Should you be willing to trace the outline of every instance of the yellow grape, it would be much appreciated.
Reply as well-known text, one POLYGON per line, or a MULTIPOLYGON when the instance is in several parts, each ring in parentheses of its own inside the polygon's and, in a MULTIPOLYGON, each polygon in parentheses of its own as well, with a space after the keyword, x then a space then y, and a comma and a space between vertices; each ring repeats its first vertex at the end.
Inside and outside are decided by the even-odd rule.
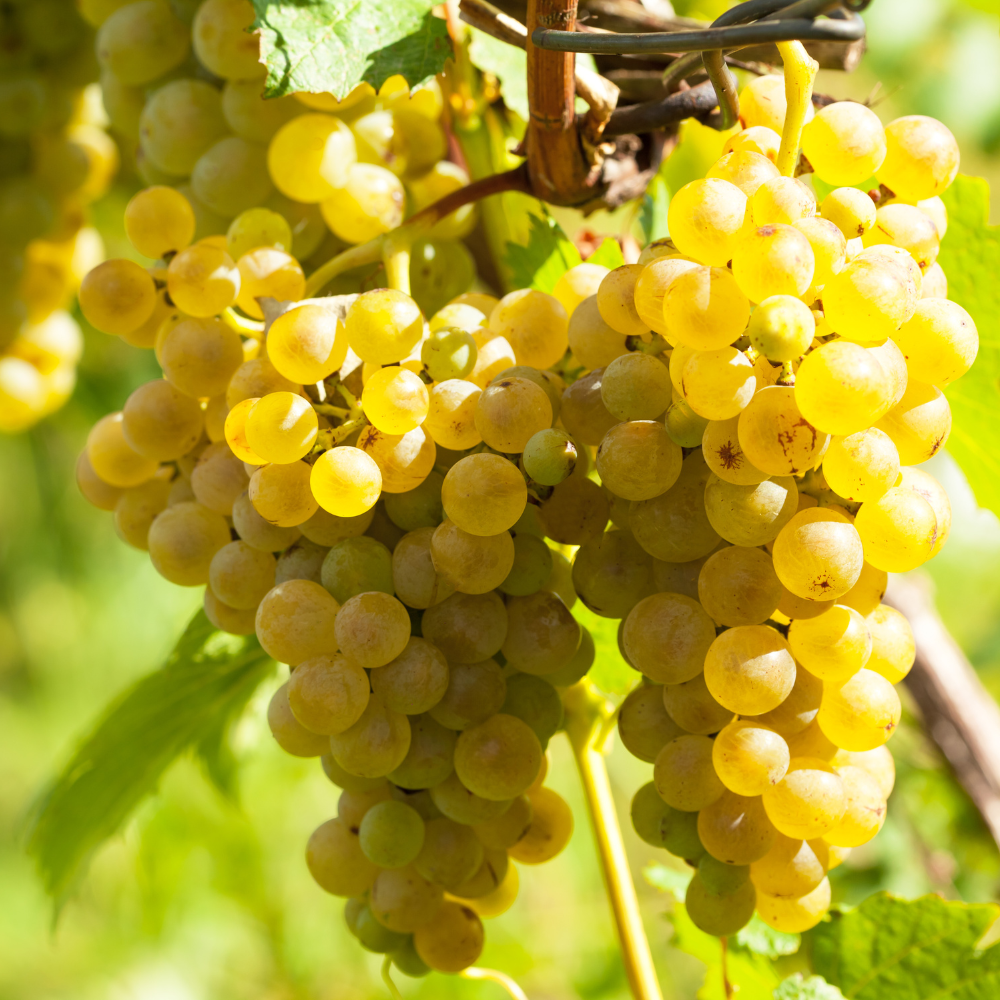
POLYGON ((427 388, 418 376, 409 370, 396 366, 377 370, 365 383, 362 399, 363 409, 370 422, 379 430, 387 434, 400 435, 412 430, 421 424, 428 413, 429 399, 427 388))
POLYGON ((473 447, 481 442, 482 438, 475 424, 478 400, 482 391, 474 382, 460 379, 450 379, 432 386, 429 391, 428 412, 422 426, 439 447, 460 451, 473 447))
POLYGON ((720 178, 707 178, 689 182, 673 195, 668 210, 668 227, 673 241, 679 250, 703 264, 722 268, 732 259, 741 234, 747 206, 747 196, 735 185, 720 178))
POLYGON ((665 294, 671 282, 681 274, 699 266, 696 262, 675 253, 667 257, 658 258, 642 266, 635 283, 634 296, 634 304, 638 317, 648 330, 652 330, 666 337, 668 332, 663 303, 665 294))
POLYGON ((512 859, 522 864, 541 864, 558 855, 568 844, 573 831, 573 815, 567 803, 552 789, 545 787, 531 789, 528 794, 533 810, 532 820, 527 832, 507 853, 512 859))
POLYGON ((568 344, 568 316, 565 306, 554 296, 532 289, 522 289, 507 294, 494 307, 490 315, 489 328, 494 334, 505 339, 513 350, 517 364, 544 369, 556 364, 565 352, 568 344))
POLYGON ((895 339, 906 360, 907 369, 917 381, 943 386, 952 382, 969 370, 977 355, 979 344, 977 329, 971 316, 960 305, 943 298, 925 298, 918 303, 914 315, 895 333, 895 339))
MULTIPOLYGON (((764 126, 780 136, 783 128, 787 107, 784 76, 778 74, 770 74, 752 78, 743 88, 740 93, 740 116, 745 126, 752 128, 764 126)), ((812 119, 815 110, 809 102, 806 109, 806 122, 812 119)))
POLYGON ((137 451, 128 441, 125 432, 123 412, 109 414, 98 421, 90 431, 87 438, 86 453, 91 467, 101 480, 111 486, 122 488, 135 487, 150 479, 157 472, 158 462, 137 451))
POLYGON ((752 364, 744 353, 733 347, 725 347, 712 351, 698 351, 693 353, 684 366, 681 378, 684 398, 690 408, 697 414, 707 420, 724 420, 737 416, 752 399, 756 386, 756 379, 752 364))
POLYGON ((455 746, 454 757, 455 771, 463 785, 475 794, 492 801, 508 800, 526 792, 534 781, 540 768, 543 750, 535 732, 522 719, 503 713, 497 713, 478 725, 464 730, 459 736, 455 746))
POLYGON ((710 421, 703 434, 701 446, 705 462, 714 474, 721 479, 735 485, 755 485, 769 478, 767 474, 756 468, 743 451, 738 438, 738 416, 724 421, 710 421))
POLYGON ((605 369, 601 382, 600 392, 605 408, 619 421, 641 420, 654 420, 665 412, 671 401, 671 375, 665 363, 657 356, 638 351, 623 354, 610 362, 605 369))
POLYGON ((813 217, 816 213, 816 204, 815 197, 810 189, 798 179, 776 175, 758 188, 750 200, 750 208, 754 226, 761 227, 777 224, 791 225, 802 219, 813 217))
POLYGON ((828 738, 819 725, 815 717, 806 727, 799 732, 786 737, 792 759, 803 757, 815 758, 831 763, 839 751, 839 747, 828 738))
POLYGON ((397 227, 403 220, 406 202, 405 188, 394 172, 376 164, 360 162, 349 166, 345 184, 336 186, 321 202, 320 207, 324 219, 334 234, 347 243, 356 244, 365 243, 397 227))
POLYGON ((265 461, 285 464, 298 461, 311 451, 318 434, 318 417, 309 400, 292 392, 275 392, 260 398, 247 411, 245 426, 246 439, 249 449, 265 461))
POLYGON ((856 766, 847 765, 835 767, 843 783, 846 799, 846 809, 838 825, 822 836, 827 843, 840 847, 856 847, 868 842, 879 832, 886 818, 887 808, 878 783, 866 770, 856 766))
POLYGON ((752 883, 746 878, 745 867, 722 865, 709 855, 704 855, 699 865, 699 869, 689 883, 684 898, 684 904, 689 918, 703 932, 723 938, 738 931, 751 920, 756 904, 756 892, 752 883), (716 892, 706 885, 703 876, 706 860, 719 867, 727 881, 737 878, 736 871, 742 874, 744 880, 728 892, 716 892))
POLYGON ((212 558, 231 538, 224 516, 195 502, 182 502, 167 508, 158 515, 151 525, 148 536, 148 549, 153 566, 161 576, 180 586, 197 586, 208 582, 212 558))
POLYGON ((789 751, 785 740, 774 730, 753 720, 733 720, 719 732, 712 743, 712 759, 716 775, 730 792, 749 797, 759 795, 783 779, 789 764, 789 751))
POLYGON ((937 520, 937 531, 936 538, 931 550, 931 557, 937 554, 945 542, 950 532, 952 520, 951 504, 947 492, 931 475, 919 468, 905 467, 901 470, 901 487, 914 491, 924 498, 934 510, 937 520))
POLYGON ((860 343, 873 343, 892 337, 913 311, 915 293, 901 269, 885 258, 859 257, 850 262, 828 281, 823 291, 823 306, 825 318, 833 331, 850 340, 860 343))
POLYGON ((730 626, 763 624, 773 613, 778 606, 783 588, 773 569, 771 557, 759 548, 732 545, 715 552, 706 559, 698 576, 697 589, 698 599, 711 617, 719 624, 730 626))
POLYGON ((757 715, 773 710, 784 701, 793 688, 795 679, 795 663, 787 643, 780 633, 766 625, 737 626, 722 633, 712 642, 705 659, 705 682, 714 698, 732 712, 742 715, 757 715))
POLYGON ((797 383, 795 388, 784 386, 769 386, 757 391, 739 416, 738 431, 739 443, 744 454, 752 465, 771 476, 785 476, 802 475, 817 465, 827 445, 828 436, 817 428, 800 409, 801 400, 797 383))
POLYGON ((777 832, 765 812, 760 797, 746 797, 724 790, 721 796, 699 812, 697 823, 698 836, 706 851, 717 860, 733 865, 749 865, 767 855, 772 848, 777 832))
POLYGON ((582 263, 568 269, 560 276, 552 290, 552 296, 558 300, 565 310, 567 317, 571 318, 576 309, 583 300, 597 293, 604 278, 610 273, 608 268, 596 264, 582 263))
POLYGON ((819 178, 830 185, 854 185, 865 181, 877 171, 886 157, 886 133, 876 114, 862 103, 841 101, 823 107, 805 127, 802 134, 802 151, 819 178))
POLYGON ((826 683, 816 721, 823 734, 838 747, 850 751, 863 751, 874 750, 889 739, 900 720, 901 708, 898 694, 886 678, 872 670, 862 669, 842 683, 826 683))
POLYGON ((779 832, 790 838, 807 840, 819 837, 833 829, 843 817, 847 805, 844 784, 834 768, 824 761, 814 758, 800 757, 791 760, 784 778, 762 794, 763 806, 769 818, 779 832))
MULTIPOLYGON (((602 278, 596 294, 596 304, 600 316, 612 330, 625 336, 642 336, 650 329, 638 312, 636 300, 636 286, 646 266, 638 264, 625 264, 610 271, 602 278)), ((573 324, 570 328, 570 345, 575 355, 587 368, 598 368, 609 362, 610 358, 591 364, 573 344, 573 324)))
POLYGON ((376 463, 381 473, 381 491, 391 493, 404 493, 416 488, 425 480, 432 470, 436 460, 436 444, 421 426, 403 435, 386 435, 371 426, 365 426, 357 440, 357 448, 371 457, 376 463))
POLYGON ((99 264, 88 272, 80 285, 79 294, 80 307, 86 319, 97 329, 109 334, 122 336, 135 330, 145 322, 153 312, 157 301, 157 292, 152 278, 139 264, 123 259, 113 259, 99 264))
POLYGON ((751 301, 759 303, 773 295, 786 294, 794 296, 802 296, 812 283, 815 267, 815 259, 811 245, 805 235, 790 225, 774 223, 761 226, 745 236, 735 249, 732 258, 732 276, 742 293, 751 301))
POLYGON ((206 421, 197 400, 182 393, 170 382, 157 379, 142 385, 128 397, 122 411, 122 433, 126 442, 142 456, 157 461, 170 461, 178 459, 196 445, 206 421))
POLYGON ((246 425, 250 411, 258 401, 260 397, 251 397, 237 403, 227 414, 224 426, 224 437, 231 450, 242 462, 253 465, 263 465, 267 462, 250 448, 247 440, 246 425))
POLYGON ((257 299, 261 297, 269 297, 281 302, 296 301, 304 296, 305 278, 301 267, 293 256, 280 249, 272 247, 258 247, 241 256, 237 264, 240 277, 240 285, 236 303, 247 315, 261 320, 264 314, 257 299))
POLYGON ((272 464, 261 467, 251 477, 249 488, 249 497, 256 511, 268 522, 279 527, 294 527, 303 523, 315 514, 318 505, 310 486, 310 467, 304 462, 299 461, 286 464, 272 464))
POLYGON ((349 773, 368 778, 377 777, 389 774, 402 764, 410 747, 411 737, 411 727, 407 716, 387 708, 378 694, 372 692, 360 718, 351 727, 330 737, 330 746, 337 763, 349 773))
POLYGON ((317 502, 324 510, 341 517, 357 516, 370 509, 378 499, 382 488, 382 474, 375 460, 358 447, 340 446, 324 452, 312 467, 309 481, 312 494, 317 502))
POLYGON ((707 736, 691 735, 682 735, 668 742, 660 751, 654 763, 653 778, 657 793, 670 807, 686 812, 698 812, 717 800, 726 790, 716 773, 713 761, 713 740, 707 736))
POLYGON ((361 294, 350 307, 345 321, 348 344, 363 361, 381 365, 393 364, 405 358, 421 339, 423 332, 423 319, 417 304, 405 293, 392 289, 378 289, 361 294))
POLYGON ((706 485, 702 500, 703 510, 711 527, 731 544, 742 546, 759 546, 774 540, 796 512, 798 496, 794 480, 790 477, 781 477, 746 486, 738 485, 711 476, 706 485))
MULTIPOLYGON (((817 217, 808 217, 796 221, 792 225, 808 239, 814 255, 814 268, 812 287, 816 294, 845 266, 847 243, 845 238, 837 226, 825 219, 817 217)), ((813 291, 807 291, 806 297, 813 298, 813 291)))
POLYGON ((816 327, 815 319, 810 309, 799 298, 789 295, 774 295, 763 300, 754 311, 749 322, 747 333, 754 348, 772 361, 788 361, 802 356, 812 343, 816 327))
POLYGON ((756 717, 756 721, 764 724, 777 731, 788 740, 795 735, 803 732, 814 720, 819 708, 823 689, 823 682, 804 668, 801 664, 797 664, 795 682, 791 692, 777 708, 756 717))
POLYGON ((748 299, 731 272, 724 267, 703 266, 687 269, 673 278, 663 294, 663 323, 668 341, 701 351, 716 350, 728 346, 742 334, 749 320, 750 310, 748 299))
POLYGON ((931 557, 938 535, 938 521, 934 508, 926 498, 913 490, 894 486, 876 500, 863 503, 854 523, 864 545, 865 559, 875 567, 891 572, 907 572, 922 564, 931 557))
POLYGON ((799 597, 811 600, 835 600, 848 592, 858 581, 866 553, 859 532, 846 516, 827 508, 815 508, 800 510, 793 516, 777 536, 772 553, 775 571, 785 587, 799 597))
POLYGON ((632 755, 651 764, 660 751, 669 741, 684 734, 684 729, 673 720, 666 710, 663 695, 663 687, 655 684, 644 684, 632 690, 623 702, 618 714, 618 732, 623 744, 632 755))
POLYGON ((449 469, 444 479, 441 495, 445 515, 462 529, 476 535, 493 535, 512 528, 521 516, 527 502, 527 487, 523 476, 514 464, 498 455, 483 453, 462 458, 449 469))
POLYGON ((715 638, 715 626, 708 614, 697 601, 677 593, 658 593, 644 598, 633 607, 624 621, 622 643, 631 664, 656 683, 676 684, 691 680, 701 673, 707 653, 715 638))
POLYGON ((750 879, 761 893, 785 898, 802 896, 814 890, 825 878, 829 860, 829 849, 827 843, 821 839, 806 841, 776 833, 774 843, 768 854, 750 865, 750 879))
POLYGON ((199 243, 182 250, 173 257, 167 268, 167 285, 170 296, 179 309, 191 316, 203 318, 213 316, 232 305, 236 300, 240 290, 240 272, 225 250, 207 243, 199 243))
POLYGON ((796 373, 795 400, 803 416, 815 427, 829 434, 849 435, 872 425, 890 409, 894 387, 878 359, 859 345, 845 340, 836 340, 822 345, 807 355, 796 373))
POLYGON ((340 119, 328 114, 305 114, 294 118, 281 127, 271 140, 268 149, 268 168, 272 180, 281 193, 298 202, 316 203, 330 197, 336 187, 342 187, 347 181, 350 168, 356 161, 356 146, 354 137, 347 125, 340 119))
POLYGON ((918 465, 932 457, 945 445, 950 434, 952 422, 950 406, 946 397, 936 386, 910 379, 902 398, 878 421, 877 426, 888 434, 896 446, 902 466, 918 465))
POLYGON ((879 182, 886 185, 898 198, 913 202, 939 195, 951 184, 957 174, 960 156, 958 144, 950 131, 940 122, 926 116, 910 115, 893 120, 885 129, 887 145, 886 156, 876 175, 879 182))
POLYGON ((467 594, 484 594, 496 588, 509 574, 514 562, 514 545, 510 534, 506 531, 487 536, 475 535, 465 531, 446 518, 435 530, 431 544, 431 556, 436 571, 457 590, 467 594))
POLYGON ((757 913, 763 921, 776 930, 786 933, 802 933, 817 925, 829 909, 831 898, 831 890, 829 880, 825 877, 817 887, 807 894, 795 898, 774 896, 757 890, 757 913))
POLYGON ((557 594, 543 589, 526 596, 507 596, 508 628, 501 650, 509 665, 523 673, 542 676, 554 673, 568 664, 573 658, 581 643, 581 628, 557 594))
POLYGON ((864 562, 860 576, 854 586, 844 595, 838 599, 838 603, 851 607, 866 617, 879 605, 885 593, 887 585, 887 573, 872 566, 868 562, 864 562))
POLYGON ((901 203, 891 203, 879 207, 876 213, 876 224, 862 237, 865 247, 884 244, 903 249, 910 253, 923 271, 936 261, 940 244, 937 228, 929 216, 914 206, 901 203))
POLYGON ((848 500, 864 502, 876 500, 898 482, 900 466, 898 451, 888 434, 877 428, 871 427, 845 437, 833 437, 823 459, 823 473, 831 490, 848 500))
POLYGON ((939 264, 935 262, 926 271, 923 276, 921 293, 923 298, 947 298, 948 292, 948 282, 947 277, 939 264))
POLYGON ((165 186, 155 186, 144 189, 132 197, 125 209, 124 220, 126 234, 137 251, 147 257, 155 259, 188 246, 194 237, 195 227, 194 212, 184 195, 172 188, 165 186))
MULTIPOLYGON (((184 394, 197 398, 214 397, 226 394, 229 405, 234 405, 238 400, 229 401, 232 383, 243 361, 243 351, 239 336, 216 317, 195 318, 187 316, 166 330, 157 350, 158 358, 166 379, 184 394)), ((265 393, 247 393, 247 395, 262 395, 265 393)))
POLYGON ((477 398, 475 417, 475 429, 489 447, 506 454, 519 454, 534 434, 551 426, 553 418, 553 408, 548 396, 535 382, 520 377, 504 377, 490 384, 477 398))
MULTIPOLYGON (((601 368, 629 352, 626 343, 627 335, 615 329, 607 323, 600 312, 598 295, 592 295, 580 303, 570 319, 568 327, 568 346, 578 362, 588 369, 601 368)), ((633 289, 636 275, 632 275, 630 284, 624 288, 608 293, 607 297, 614 296, 614 307, 618 312, 616 321, 621 325, 627 325, 626 305, 620 300, 627 298, 629 307, 634 314, 633 289)), ((636 319, 636 325, 642 326, 642 333, 649 331, 641 320, 636 319)), ((637 268, 641 271, 638 265, 625 265, 637 268)), ((610 310, 611 306, 606 304, 605 308, 610 310)))
POLYGON ((882 799, 887 800, 893 789, 895 781, 895 766, 892 754, 887 746, 882 745, 868 751, 858 751, 838 750, 833 760, 834 766, 840 768, 848 765, 858 767, 868 772, 875 780, 878 785, 882 799))
POLYGON ((743 129, 728 138, 723 148, 724 153, 742 150, 746 150, 764 155, 772 162, 776 162, 777 156, 780 146, 781 135, 773 129, 762 125, 756 125, 743 129))
POLYGON ((814 618, 794 620, 788 632, 788 641, 794 656, 809 672, 823 680, 836 681, 845 679, 866 665, 872 652, 873 640, 865 619, 860 613, 850 607, 837 605, 814 618))
MULTIPOLYGON (((275 391, 297 391, 300 387, 278 372, 267 357, 255 357, 242 363, 230 379, 225 391, 227 406, 232 407, 243 399, 262 396, 275 391)), ((216 320, 198 321, 211 324, 220 322, 216 320)))
POLYGON ((779 173, 773 161, 761 153, 750 150, 734 150, 725 152, 708 170, 706 177, 720 178, 736 185, 748 198, 752 198, 760 186, 771 179, 779 177, 779 173))
POLYGON ((872 200, 865 192, 853 187, 840 187, 830 192, 823 201, 819 211, 823 218, 834 223, 847 240, 861 237, 874 225, 876 213, 875 205, 872 200))
POLYGON ((281 375, 295 383, 308 384, 319 382, 334 372, 343 364, 347 350, 347 337, 344 325, 334 312, 319 305, 303 304, 287 311, 272 322, 268 331, 267 342, 268 360, 281 375))
POLYGON ((694 679, 678 684, 667 684, 662 687, 662 699, 668 715, 673 722, 684 731, 702 735, 708 735, 717 732, 733 718, 733 713, 722 706, 713 698, 706 685, 703 673, 699 673, 694 679))
POLYGON ((681 448, 670 439, 663 424, 650 420, 636 420, 617 424, 608 431, 598 448, 596 460, 597 470, 603 482, 615 495, 631 501, 649 500, 661 495, 672 487, 680 475, 683 457, 681 448))

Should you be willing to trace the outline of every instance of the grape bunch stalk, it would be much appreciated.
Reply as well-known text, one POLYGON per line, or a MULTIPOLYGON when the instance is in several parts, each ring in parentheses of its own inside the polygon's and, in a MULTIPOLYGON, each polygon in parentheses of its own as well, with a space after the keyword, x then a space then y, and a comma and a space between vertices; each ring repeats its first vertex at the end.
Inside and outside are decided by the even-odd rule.
MULTIPOLYGON (((797 136, 810 105, 785 105, 786 80, 763 75, 741 94, 742 124, 706 177, 680 188, 669 205, 669 233, 621 268, 580 263, 546 291, 430 293, 403 253, 386 255, 386 288, 313 298, 283 212, 263 203, 272 183, 304 219, 314 209, 344 244, 395 233, 406 213, 384 214, 385 193, 412 168, 397 100, 434 102, 434 87, 410 94, 358 91, 337 108, 296 114, 274 130, 258 170, 205 172, 241 198, 225 236, 198 234, 206 183, 150 185, 127 205, 125 231, 152 268, 119 259, 100 264, 83 281, 80 306, 93 326, 153 348, 163 371, 93 427, 77 468, 80 488, 171 583, 204 587, 204 613, 222 631, 256 636, 267 653, 291 669, 267 711, 273 737, 289 754, 317 758, 341 793, 336 816, 317 828, 305 849, 308 868, 322 889, 347 899, 344 918, 359 942, 410 975, 467 970, 483 950, 482 919, 504 911, 517 895, 517 867, 555 857, 573 832, 567 804, 545 784, 547 741, 565 724, 595 658, 594 641, 571 613, 577 599, 598 616, 619 620, 620 652, 641 677, 619 712, 621 742, 655 769, 632 803, 638 834, 697 867, 686 898, 693 921, 710 934, 730 935, 757 913, 775 928, 794 932, 814 925, 830 905, 829 870, 881 828, 894 773, 886 742, 901 717, 895 685, 913 664, 913 638, 905 618, 881 603, 888 573, 914 569, 941 549, 951 514, 943 488, 918 466, 942 448, 951 424, 942 388, 970 368, 978 346, 973 320, 952 301, 936 254, 948 221, 940 196, 958 172, 958 146, 943 124, 917 115, 883 125, 863 104, 837 102, 815 113, 797 136), (392 140, 369 155, 369 116, 393 126, 392 140), (353 119, 353 101, 378 110, 353 119), (875 175, 873 195, 856 187, 875 175)), ((445 175, 424 161, 408 193, 445 175)), ((452 239, 469 220, 454 213, 438 222, 452 239)))
POLYGON ((22 431, 64 404, 73 390, 83 345, 80 328, 68 310, 80 279, 104 254, 101 236, 88 220, 89 205, 106 192, 119 166, 117 145, 106 132, 97 79, 93 29, 72 0, 23 0, 0 7, 0 45, 4 62, 0 86, 0 433, 22 431))

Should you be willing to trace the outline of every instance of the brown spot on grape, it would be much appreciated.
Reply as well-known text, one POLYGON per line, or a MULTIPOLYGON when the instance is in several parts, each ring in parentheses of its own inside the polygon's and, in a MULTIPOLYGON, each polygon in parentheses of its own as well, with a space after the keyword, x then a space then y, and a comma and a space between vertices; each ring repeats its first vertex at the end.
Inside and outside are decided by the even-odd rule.
POLYGON ((729 442, 725 442, 717 451, 718 457, 721 465, 727 470, 740 469, 743 463, 743 454, 738 447, 734 448, 729 442))
POLYGON ((942 435, 935 440, 930 453, 930 457, 934 455, 940 449, 944 442, 946 436, 942 435))

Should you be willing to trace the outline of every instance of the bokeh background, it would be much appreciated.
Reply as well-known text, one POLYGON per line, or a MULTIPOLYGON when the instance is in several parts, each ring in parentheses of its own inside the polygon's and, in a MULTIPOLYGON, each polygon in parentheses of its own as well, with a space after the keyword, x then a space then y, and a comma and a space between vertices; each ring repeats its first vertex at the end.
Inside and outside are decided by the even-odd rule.
MULTIPOLYGON (((58 921, 23 849, 26 814, 34 798, 112 697, 161 662, 200 602, 200 592, 178 589, 155 575, 145 555, 118 542, 109 516, 86 505, 73 484, 73 464, 92 422, 120 405, 136 384, 158 375, 151 355, 89 329, 78 389, 65 409, 24 435, 0 439, 0 944, 0 997, 10 1000, 355 1000, 387 996, 378 974, 381 958, 359 950, 343 926, 341 903, 312 884, 301 855, 310 830, 336 812, 336 792, 316 765, 283 755, 267 734, 263 709, 278 679, 260 691, 235 736, 241 768, 239 800, 224 801, 192 762, 180 761, 119 837, 102 849, 58 921)), ((817 90, 862 100, 873 95, 884 121, 908 112, 935 115, 953 128, 963 148, 963 172, 987 177, 993 185, 993 217, 1000 220, 1000 8, 999 0, 875 0, 867 12, 869 52, 853 76, 822 73, 817 90)), ((483 964, 510 972, 533 999, 625 1000, 628 993, 572 759, 563 736, 550 744, 551 784, 568 799, 578 820, 571 845, 554 863, 523 871, 521 897, 508 914, 490 922, 483 964)), ((893 747, 899 774, 885 830, 832 874, 836 901, 855 902, 880 888, 912 897, 928 891, 976 902, 998 898, 1000 857, 982 822, 908 708, 893 747)), ((947 486, 955 512, 955 526, 946 549, 927 568, 941 614, 994 695, 1000 695, 1000 522, 978 508, 959 469, 944 454, 928 467, 947 486)), ((699 961, 671 947, 670 899, 642 880, 642 868, 668 858, 637 840, 628 823, 628 800, 651 771, 618 746, 608 758, 629 853, 665 995, 672 1000, 695 998, 705 970, 699 961)), ((399 984, 404 997, 484 999, 500 995, 497 986, 435 976, 399 984)), ((121 212, 133 188, 125 177, 95 210, 111 256, 124 253, 121 212)), ((595 632, 601 658, 617 657, 612 624, 593 617, 574 609, 595 632)), ((715 17, 724 3, 676 2, 677 14, 715 17)))

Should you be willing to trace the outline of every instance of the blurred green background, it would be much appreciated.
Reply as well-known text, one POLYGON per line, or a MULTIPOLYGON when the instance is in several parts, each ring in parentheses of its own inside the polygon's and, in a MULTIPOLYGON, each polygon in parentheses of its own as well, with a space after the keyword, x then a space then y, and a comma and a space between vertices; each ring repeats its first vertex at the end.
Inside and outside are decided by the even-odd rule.
MULTIPOLYGON (((343 926, 340 903, 314 886, 302 861, 310 830, 336 811, 336 793, 317 765, 282 755, 267 733, 262 711, 273 687, 261 691, 235 736, 242 772, 239 804, 224 801, 191 762, 178 763, 121 836, 105 847, 57 923, 23 848, 25 815, 33 798, 114 694, 159 664, 200 602, 200 591, 180 590, 157 577, 144 553, 127 548, 115 537, 110 516, 87 506, 73 484, 73 464, 92 422, 120 405, 133 387, 157 374, 152 356, 89 329, 78 389, 64 410, 23 436, 0 439, 0 859, 0 997, 7 1000, 348 1000, 388 996, 377 974, 381 958, 361 951, 343 926)), ((934 114, 953 128, 963 148, 963 170, 992 180, 995 219, 1000 209, 1000 1, 876 0, 868 10, 869 54, 854 76, 823 73, 817 90, 862 99, 876 91, 883 121, 904 113, 934 114)), ((579 822, 569 849, 551 864, 522 871, 521 898, 507 914, 489 922, 483 964, 508 971, 532 998, 625 999, 628 993, 572 759, 562 735, 550 744, 551 785, 568 799, 579 822)), ((832 875, 836 900, 854 902, 883 887, 910 897, 929 891, 967 900, 997 899, 1000 856, 975 811, 909 712, 892 748, 900 772, 884 831, 832 875)), ((928 466, 950 491, 956 523, 945 551, 928 568, 942 616, 996 696, 1000 691, 1000 522, 978 509, 959 470, 945 454, 928 466)), ((704 974, 701 962, 670 947, 669 899, 641 880, 641 868, 667 857, 638 841, 628 823, 628 800, 652 770, 617 746, 609 760, 627 845, 665 995, 672 1000, 694 998, 704 974)), ((398 980, 405 997, 499 997, 497 986, 434 975, 423 981, 398 980)), ((117 190, 97 209, 110 254, 122 252, 119 222, 126 192, 117 190)), ((617 657, 612 625, 595 619, 600 657, 617 657)), ((676 5, 679 13, 711 12, 705 1, 676 5)))

